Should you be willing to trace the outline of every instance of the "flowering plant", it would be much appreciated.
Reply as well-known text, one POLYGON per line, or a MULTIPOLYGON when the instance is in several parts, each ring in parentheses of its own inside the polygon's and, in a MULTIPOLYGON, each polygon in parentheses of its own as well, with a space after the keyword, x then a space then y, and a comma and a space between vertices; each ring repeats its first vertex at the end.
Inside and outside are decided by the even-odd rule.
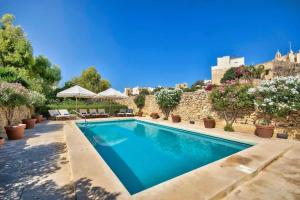
POLYGON ((248 89, 248 94, 255 96, 254 105, 260 112, 264 114, 264 118, 270 120, 274 118, 285 117, 289 115, 291 111, 296 111, 300 109, 300 76, 293 77, 292 75, 288 77, 277 77, 272 80, 263 81, 256 87, 248 89))
POLYGON ((34 91, 30 91, 29 93, 28 104, 30 106, 39 107, 44 105, 46 101, 46 99, 44 95, 38 92, 34 91))
POLYGON ((217 88, 213 89, 209 96, 213 107, 216 111, 220 112, 221 116, 225 119, 226 123, 224 130, 228 131, 232 131, 234 130, 232 126, 232 125, 236 118, 239 112, 243 112, 251 110, 253 107, 253 96, 247 93, 248 89, 252 86, 248 84, 245 84, 242 85, 234 81, 227 81, 226 83, 222 85, 217 88))
POLYGON ((28 103, 28 90, 18 83, 14 83, 0 82, 0 106, 4 109, 8 124, 8 126, 11 126, 15 107, 25 105, 28 103))
POLYGON ((155 98, 157 103, 164 114, 166 119, 168 119, 169 115, 172 110, 176 108, 176 107, 179 103, 181 99, 181 97, 182 91, 180 90, 163 89, 158 92, 155 93, 155 98))

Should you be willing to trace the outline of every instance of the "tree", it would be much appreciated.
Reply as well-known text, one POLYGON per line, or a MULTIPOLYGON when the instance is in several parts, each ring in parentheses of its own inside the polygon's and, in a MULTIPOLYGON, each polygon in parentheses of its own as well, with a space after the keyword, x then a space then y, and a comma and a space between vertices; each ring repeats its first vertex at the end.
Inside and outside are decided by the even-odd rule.
POLYGON ((182 91, 180 90, 163 89, 155 93, 155 98, 157 103, 164 114, 165 115, 165 119, 168 119, 169 115, 172 110, 176 108, 176 106, 180 103, 182 91))
POLYGON ((0 20, 0 67, 9 67, 24 68, 28 69, 33 63, 33 58, 32 47, 29 41, 25 36, 24 32, 20 26, 16 26, 13 24, 14 16, 10 14, 4 14, 0 20))
POLYGON ((111 85, 109 81, 104 79, 102 79, 101 82, 100 87, 100 91, 104 91, 112 87, 111 86, 111 85))
POLYGON ((145 105, 145 95, 144 94, 141 94, 137 95, 134 99, 134 101, 136 105, 139 109, 139 112, 142 112, 142 110, 145 105))
POLYGON ((296 112, 300 110, 300 76, 290 76, 286 77, 277 77, 272 80, 264 81, 255 87, 248 90, 248 93, 255 97, 254 101, 257 111, 261 113, 264 118, 265 122, 271 123, 271 119, 272 120, 276 121, 281 118, 286 119, 292 112, 296 112))
POLYGON ((16 68, 8 67, 0 67, 0 81, 4 81, 10 83, 19 83, 23 86, 27 88, 28 88, 30 83, 29 82, 26 77, 21 75, 16 68))
POLYGON ((216 111, 220 112, 221 116, 225 119, 226 123, 226 125, 224 128, 225 131, 234 131, 233 127, 232 126, 237 117, 238 113, 244 113, 248 111, 252 111, 254 107, 253 98, 253 96, 248 93, 248 89, 252 86, 248 84, 246 84, 242 85, 234 81, 232 81, 213 89, 209 96, 210 99, 213 107, 216 111))
POLYGON ((81 76, 73 78, 72 80, 66 82, 64 88, 67 88, 76 85, 80 85, 80 86, 92 91, 96 93, 98 93, 107 89, 111 87, 111 85, 109 81, 104 79, 102 80, 101 81, 101 76, 98 72, 95 67, 92 66, 81 72, 83 73, 81 75, 81 76))
POLYGON ((12 122, 14 114, 14 109, 19 106, 26 105, 28 104, 28 90, 18 83, 14 83, 0 82, 0 105, 3 109, 5 113, 6 119, 7 117, 8 126, 11 126, 13 122, 12 122))

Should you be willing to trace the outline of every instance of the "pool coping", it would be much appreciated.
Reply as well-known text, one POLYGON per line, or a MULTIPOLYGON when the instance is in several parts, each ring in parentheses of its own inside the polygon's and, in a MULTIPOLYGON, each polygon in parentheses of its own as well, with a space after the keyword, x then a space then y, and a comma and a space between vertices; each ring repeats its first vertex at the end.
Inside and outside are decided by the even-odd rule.
MULTIPOLYGON (((240 133, 229 133, 219 130, 205 129, 197 127, 195 128, 182 124, 172 124, 168 122, 152 120, 147 118, 109 118, 105 119, 94 119, 88 120, 89 122, 96 121, 111 121, 135 119, 156 124, 185 130, 194 132, 244 143, 256 144, 256 145, 244 150, 231 155, 166 181, 147 189, 131 196, 125 187, 94 148, 76 125, 77 122, 83 122, 80 120, 70 121, 65 129, 66 138, 74 181, 83 177, 91 179, 93 184, 98 187, 102 187, 107 191, 113 193, 120 193, 117 199, 213 199, 220 198, 224 196, 242 182, 254 176, 271 162, 287 151, 291 146, 289 142, 273 139, 263 139, 256 137, 249 136, 241 137, 240 133)), ((78 200, 82 195, 79 188, 76 192, 78 200)))

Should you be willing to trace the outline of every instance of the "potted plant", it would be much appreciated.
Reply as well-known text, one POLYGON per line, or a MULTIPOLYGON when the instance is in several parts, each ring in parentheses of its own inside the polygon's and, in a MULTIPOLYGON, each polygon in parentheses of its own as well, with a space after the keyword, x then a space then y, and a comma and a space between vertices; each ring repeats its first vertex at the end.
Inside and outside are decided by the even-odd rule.
POLYGON ((164 119, 168 120, 169 115, 171 111, 175 109, 178 104, 180 103, 182 91, 181 90, 167 89, 163 89, 155 93, 155 97, 156 103, 157 103, 164 114, 164 119))
POLYGON ((214 118, 210 115, 207 115, 206 118, 203 119, 205 128, 215 128, 216 123, 214 118))
POLYGON ((244 114, 248 112, 251 113, 254 108, 253 96, 247 93, 251 85, 249 84, 240 84, 234 81, 228 81, 220 86, 213 89, 210 94, 209 97, 212 104, 212 108, 218 112, 219 112, 221 117, 225 120, 226 124, 224 128, 225 131, 234 131, 233 125, 239 113, 243 113, 244 114))
POLYGON ((137 95, 134 99, 134 101, 137 107, 139 108, 139 112, 137 114, 140 118, 141 116, 142 118, 143 114, 142 110, 145 105, 145 96, 144 94, 141 94, 137 95))
POLYGON ((256 127, 255 131, 255 135, 256 135, 263 138, 271 138, 273 136, 274 132, 274 127, 271 123, 271 121, 266 119, 261 119, 263 120, 259 120, 255 125, 256 127))
POLYGON ((41 107, 45 105, 46 99, 44 95, 39 93, 39 92, 34 91, 30 91, 29 94, 29 98, 28 105, 31 109, 31 110, 35 109, 34 115, 32 115, 32 119, 35 119, 36 123, 40 123, 44 120, 43 115, 39 114, 41 113, 39 112, 41 107))
POLYGON ((5 141, 5 140, 2 134, 2 130, 0 128, 0 145, 3 145, 5 141))
POLYGON ((26 125, 26 129, 30 129, 34 128, 37 120, 33 118, 25 118, 27 119, 22 119, 22 123, 26 125))
POLYGON ((152 119, 156 119, 160 118, 159 114, 154 112, 155 113, 151 113, 150 116, 152 119))
POLYGON ((0 82, 0 105, 3 109, 4 110, 7 121, 7 126, 4 127, 9 140, 19 139, 23 137, 26 125, 22 124, 13 124, 14 111, 16 107, 26 105, 28 100, 28 90, 24 88, 21 84, 15 83, 0 82))
POLYGON ((181 117, 178 115, 173 115, 172 113, 171 118, 172 116, 172 120, 174 123, 178 123, 181 122, 181 117))
POLYGON ((291 114, 293 112, 300 110, 300 106, 299 102, 300 96, 300 76, 289 76, 287 77, 277 77, 272 80, 263 81, 255 87, 249 89, 248 93, 255 97, 254 102, 258 113, 259 113, 263 116, 263 120, 257 122, 260 122, 256 126, 255 134, 260 137, 272 137, 277 124, 281 119, 287 119, 291 114))

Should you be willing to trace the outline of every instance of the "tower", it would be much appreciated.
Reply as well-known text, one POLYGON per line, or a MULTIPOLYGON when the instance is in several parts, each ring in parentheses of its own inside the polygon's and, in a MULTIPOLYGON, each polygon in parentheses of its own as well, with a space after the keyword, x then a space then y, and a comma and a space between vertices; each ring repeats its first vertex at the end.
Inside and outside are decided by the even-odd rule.
POLYGON ((282 56, 279 50, 278 50, 275 55, 275 60, 277 61, 281 61, 282 60, 282 56))

